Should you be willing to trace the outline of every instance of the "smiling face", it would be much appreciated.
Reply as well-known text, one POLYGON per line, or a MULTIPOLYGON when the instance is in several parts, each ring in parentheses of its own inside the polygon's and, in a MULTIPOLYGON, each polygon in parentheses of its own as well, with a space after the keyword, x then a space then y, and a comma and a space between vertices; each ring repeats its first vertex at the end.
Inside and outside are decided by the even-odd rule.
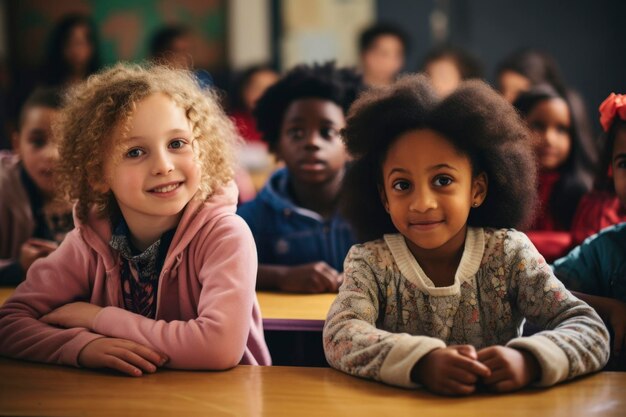
POLYGON ((540 167, 544 170, 555 170, 565 163, 571 151, 571 122, 569 109, 566 102, 560 98, 553 98, 544 100, 535 105, 527 115, 527 122, 531 130, 535 135, 537 142, 536 153, 540 167))
POLYGON ((115 135, 118 142, 105 164, 105 190, 111 190, 124 217, 132 233, 141 234, 142 229, 151 228, 158 229, 162 232, 175 227, 186 205, 197 192, 200 184, 200 168, 194 157, 192 127, 183 109, 164 94, 152 94, 138 103, 128 126, 128 132, 122 136, 124 126, 118 126, 115 135))
POLYGON ((58 111, 48 107, 35 106, 25 109, 23 121, 14 143, 16 152, 19 156, 28 175, 43 194, 51 198, 55 191, 55 184, 53 180, 53 171, 58 160, 58 145, 52 136, 52 123, 58 115, 58 111))
POLYGON ((395 227, 404 236, 411 251, 418 259, 423 250, 445 253, 454 253, 460 249, 464 243, 468 216, 472 207, 481 205, 486 195, 488 181, 483 173, 473 178, 471 162, 468 157, 460 153, 445 137, 434 131, 427 129, 420 129, 407 132, 398 138, 389 149, 382 167, 382 178, 381 197, 395 227))
POLYGON ((312 184, 323 184, 336 179, 343 170, 347 159, 347 154, 339 133, 341 129, 345 127, 345 121, 343 110, 332 101, 316 98, 298 99, 291 103, 286 111, 281 128, 281 135, 275 151, 278 157, 283 160, 296 181, 300 183, 312 184))

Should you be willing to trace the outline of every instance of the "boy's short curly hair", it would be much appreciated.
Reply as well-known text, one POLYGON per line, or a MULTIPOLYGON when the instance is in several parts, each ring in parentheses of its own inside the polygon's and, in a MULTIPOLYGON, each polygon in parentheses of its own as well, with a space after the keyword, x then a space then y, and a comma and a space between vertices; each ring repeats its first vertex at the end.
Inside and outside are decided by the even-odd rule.
POLYGON ((347 114, 349 107, 355 99, 362 85, 360 76, 352 69, 344 68, 337 68, 332 61, 324 64, 304 65, 297 66, 291 70, 275 84, 268 88, 256 104, 254 115, 257 121, 257 129, 261 132, 263 140, 268 143, 270 150, 274 151, 280 138, 280 133, 285 113, 290 104, 296 100, 310 98, 318 98, 333 102, 343 109, 344 114, 347 114))
POLYGON ((77 215, 82 220, 86 219, 90 207, 95 205, 100 213, 111 215, 119 211, 110 191, 105 193, 97 191, 104 178, 105 159, 112 157, 112 152, 123 138, 114 136, 119 125, 122 131, 127 131, 137 104, 146 97, 156 93, 164 93, 183 109, 192 126, 193 142, 196 158, 201 170, 201 182, 198 197, 207 198, 218 188, 233 178, 234 145, 240 141, 234 126, 222 110, 214 93, 201 90, 192 74, 186 71, 154 65, 118 64, 91 77, 68 92, 58 121, 55 125, 55 133, 60 140, 58 177, 62 188, 70 198, 77 199, 77 215))
POLYGON ((536 168, 529 131, 512 106, 482 81, 473 80, 462 83, 458 89, 444 100, 439 102, 426 77, 421 74, 403 77, 390 87, 365 92, 354 104, 350 111, 343 135, 348 150, 355 158, 344 179, 341 204, 341 212, 350 221, 360 240, 379 239, 384 233, 398 233, 382 204, 378 190, 382 185, 382 166, 388 150, 397 138, 406 132, 417 129, 432 129, 445 137, 461 152, 469 157, 474 175, 485 172, 488 178, 488 190, 486 199, 480 207, 471 210, 468 220, 470 227, 521 228, 528 224, 536 206, 536 168))

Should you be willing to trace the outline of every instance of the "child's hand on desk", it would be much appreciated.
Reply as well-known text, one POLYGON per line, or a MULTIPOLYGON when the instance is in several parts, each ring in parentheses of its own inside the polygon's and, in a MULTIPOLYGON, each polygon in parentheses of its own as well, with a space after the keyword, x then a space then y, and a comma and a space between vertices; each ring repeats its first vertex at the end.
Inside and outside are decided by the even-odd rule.
POLYGON ((128 340, 104 337, 92 341, 85 346, 79 354, 78 361, 81 366, 88 368, 110 368, 132 376, 141 376, 143 372, 154 373, 158 367, 162 366, 167 362, 168 358, 163 354, 159 353, 151 348, 128 340))
POLYGON ((74 302, 62 306, 41 317, 40 320, 48 324, 54 325, 59 327, 68 328, 83 327, 91 330, 96 316, 102 309, 102 307, 92 304, 84 302, 74 302))
POLYGON ((47 256, 59 246, 56 242, 40 239, 30 238, 20 247, 19 262, 23 271, 27 271, 35 260, 47 256))
POLYGON ((540 367, 534 356, 528 352, 502 346, 491 346, 478 351, 478 360, 491 370, 491 375, 483 379, 484 384, 490 389, 497 392, 506 392, 520 389, 539 378, 540 371, 540 367))
POLYGON ((476 385, 480 378, 487 378, 492 375, 490 369, 477 360, 477 354, 474 347, 470 345, 457 345, 433 350, 424 356, 413 368, 411 372, 412 380, 425 386, 432 392, 447 395, 467 395, 473 393, 476 389, 476 385))
POLYGON ((613 332, 613 352, 615 356, 620 356, 625 345, 626 331, 626 304, 616 299, 608 298, 607 297, 605 306, 606 312, 606 316, 613 332))
POLYGON ((290 267, 280 286, 281 291, 292 292, 318 293, 327 292, 337 292, 343 278, 342 274, 337 271, 326 263, 322 261, 293 267, 290 267))

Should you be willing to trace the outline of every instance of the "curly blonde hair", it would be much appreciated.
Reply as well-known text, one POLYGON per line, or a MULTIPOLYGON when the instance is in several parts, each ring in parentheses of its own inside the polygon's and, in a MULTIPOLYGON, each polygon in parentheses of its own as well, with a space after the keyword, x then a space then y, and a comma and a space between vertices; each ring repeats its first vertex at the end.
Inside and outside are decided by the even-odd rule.
POLYGON ((119 210, 111 192, 98 191, 98 184, 103 184, 105 160, 113 156, 112 152, 123 138, 115 137, 116 129, 121 126, 123 132, 127 132, 137 103, 155 93, 164 93, 183 109, 192 126, 193 141, 196 159, 201 171, 200 189, 197 197, 205 199, 211 196, 213 192, 234 178, 234 150, 240 139, 233 124, 221 108, 215 93, 201 90, 191 72, 154 65, 118 64, 91 77, 68 92, 55 131, 56 137, 60 138, 58 176, 61 188, 73 199, 77 199, 77 214, 79 219, 86 220, 90 207, 95 206, 100 214, 113 214, 119 210))

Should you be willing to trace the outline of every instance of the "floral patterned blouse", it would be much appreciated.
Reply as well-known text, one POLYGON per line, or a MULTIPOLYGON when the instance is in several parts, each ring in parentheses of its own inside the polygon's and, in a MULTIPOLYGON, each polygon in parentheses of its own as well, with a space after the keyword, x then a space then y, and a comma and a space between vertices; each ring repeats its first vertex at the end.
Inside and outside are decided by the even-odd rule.
POLYGON ((421 358, 432 350, 454 344, 471 344, 478 349, 493 345, 503 345, 528 351, 536 357, 541 367, 541 379, 537 385, 545 386, 602 368, 609 357, 609 334, 602 321, 592 308, 572 295, 553 274, 550 267, 523 233, 510 229, 468 228, 463 255, 452 286, 436 288, 409 251, 402 234, 387 235, 382 239, 352 246, 345 262, 344 282, 328 314, 323 334, 325 355, 331 366, 350 374, 404 387, 417 387, 410 377, 410 370, 421 358), (529 337, 521 337, 525 318, 546 329, 529 337))

